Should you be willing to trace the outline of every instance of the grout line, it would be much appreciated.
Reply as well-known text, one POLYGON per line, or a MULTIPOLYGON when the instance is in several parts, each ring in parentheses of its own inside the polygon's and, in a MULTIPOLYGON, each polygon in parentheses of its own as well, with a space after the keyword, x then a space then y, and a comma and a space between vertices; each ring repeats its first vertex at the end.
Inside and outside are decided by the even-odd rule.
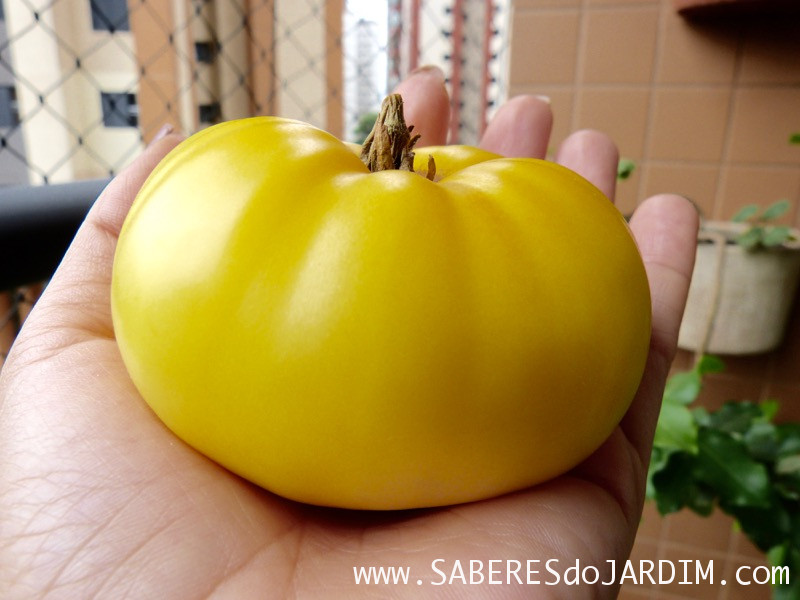
MULTIPOLYGON (((649 168, 652 162, 651 157, 651 149, 655 116, 656 93, 660 88, 658 84, 658 74, 660 70, 663 58, 665 41, 665 34, 667 19, 667 4, 662 2, 659 7, 655 44, 649 84, 646 87, 648 93, 646 123, 642 143, 642 154, 639 159, 641 168, 637 191, 637 206, 645 199, 646 188, 649 177, 649 168)), ((671 4, 668 10, 672 10, 671 4)))
POLYGON ((719 162, 719 171, 717 176, 716 189, 712 213, 712 218, 720 219, 724 202, 723 190, 726 185, 731 165, 730 161, 732 128, 736 104, 737 93, 740 88, 745 39, 741 26, 737 32, 738 38, 735 52, 734 69, 731 83, 729 90, 730 95, 728 99, 726 122, 723 139, 722 153, 719 162))
POLYGON ((588 0, 582 0, 578 10, 578 42, 576 52, 576 57, 574 67, 575 70, 571 87, 573 99, 569 131, 572 132, 577 131, 582 101, 583 73, 586 61, 586 56, 588 25, 588 16, 591 9, 588 4, 588 0))

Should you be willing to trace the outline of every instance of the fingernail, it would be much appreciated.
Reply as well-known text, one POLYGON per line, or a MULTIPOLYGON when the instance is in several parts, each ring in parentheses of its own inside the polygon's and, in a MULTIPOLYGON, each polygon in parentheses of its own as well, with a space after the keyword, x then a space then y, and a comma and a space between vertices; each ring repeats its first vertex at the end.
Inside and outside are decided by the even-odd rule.
POLYGON ((155 142, 164 138, 170 134, 174 132, 174 128, 171 124, 167 123, 162 126, 155 135, 152 140, 151 143, 155 142))
POLYGON ((418 67, 412 71, 411 70, 410 76, 421 75, 431 75, 436 77, 444 82, 445 76, 444 71, 438 66, 429 64, 418 67))
POLYGON ((551 104, 551 99, 549 96, 545 95, 538 95, 538 94, 534 96, 534 97, 548 104, 551 104))

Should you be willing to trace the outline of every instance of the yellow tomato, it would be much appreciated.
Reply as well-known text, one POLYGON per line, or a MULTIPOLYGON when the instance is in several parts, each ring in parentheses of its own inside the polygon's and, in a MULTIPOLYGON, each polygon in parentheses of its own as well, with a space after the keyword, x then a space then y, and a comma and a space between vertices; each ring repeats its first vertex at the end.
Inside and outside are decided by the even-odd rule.
POLYGON ((577 465, 606 439, 629 406, 643 371, 650 334, 650 298, 642 261, 623 218, 597 188, 564 167, 534 159, 501 159, 480 150, 457 146, 416 150, 421 166, 434 154, 440 181, 401 171, 370 172, 346 144, 306 124, 277 118, 263 117, 220 124, 189 138, 164 159, 142 188, 121 233, 114 264, 112 303, 115 331, 123 359, 144 400, 177 436, 221 465, 279 495, 309 503, 349 508, 388 509, 445 505, 490 497, 540 483, 577 465))

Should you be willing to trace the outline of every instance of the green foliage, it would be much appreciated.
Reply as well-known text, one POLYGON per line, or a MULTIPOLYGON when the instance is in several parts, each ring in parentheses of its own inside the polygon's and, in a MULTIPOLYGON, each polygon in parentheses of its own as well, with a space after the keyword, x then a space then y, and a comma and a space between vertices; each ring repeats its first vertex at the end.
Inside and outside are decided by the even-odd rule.
POLYGON ((779 407, 776 401, 755 403, 743 400, 730 401, 714 412, 692 406, 700 393, 705 375, 724 370, 724 364, 717 358, 704 357, 691 371, 674 374, 667 383, 655 437, 648 478, 648 497, 656 502, 659 512, 666 514, 687 508, 701 515, 709 515, 716 507, 734 517, 744 534, 765 553, 771 565, 789 567, 790 583, 773 587, 773 600, 800 599, 800 443, 800 423, 777 424, 772 422, 779 407))
POLYGON ((795 132, 790 135, 789 139, 789 143, 792 144, 800 145, 800 132, 795 132))
POLYGON ((740 223, 749 223, 750 227, 735 239, 736 243, 750 250, 754 250, 758 248, 766 248, 778 246, 792 239, 791 227, 779 225, 769 225, 769 222, 778 218, 787 212, 791 206, 788 200, 781 200, 760 211, 758 206, 753 204, 744 206, 732 217, 732 221, 740 223))
POLYGON ((629 178, 632 174, 636 167, 636 164, 633 160, 625 158, 620 158, 617 169, 617 180, 625 180, 629 178))
POLYGON ((363 144, 373 127, 378 117, 378 112, 369 112, 361 115, 357 123, 353 132, 355 142, 359 144, 363 144))

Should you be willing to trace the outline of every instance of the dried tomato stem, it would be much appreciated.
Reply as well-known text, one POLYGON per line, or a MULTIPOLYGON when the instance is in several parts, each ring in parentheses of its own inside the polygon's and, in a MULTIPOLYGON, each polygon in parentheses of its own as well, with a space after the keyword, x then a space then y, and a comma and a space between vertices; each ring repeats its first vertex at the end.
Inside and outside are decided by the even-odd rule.
MULTIPOLYGON (((384 99, 379 115, 372 130, 362 146, 361 159, 367 166, 371 172, 393 169, 413 172, 414 153, 412 148, 420 138, 419 134, 412 135, 413 126, 406 126, 403 111, 403 102, 400 94, 391 94, 384 99)), ((427 178, 432 179, 436 169, 432 157, 429 157, 427 178)))

